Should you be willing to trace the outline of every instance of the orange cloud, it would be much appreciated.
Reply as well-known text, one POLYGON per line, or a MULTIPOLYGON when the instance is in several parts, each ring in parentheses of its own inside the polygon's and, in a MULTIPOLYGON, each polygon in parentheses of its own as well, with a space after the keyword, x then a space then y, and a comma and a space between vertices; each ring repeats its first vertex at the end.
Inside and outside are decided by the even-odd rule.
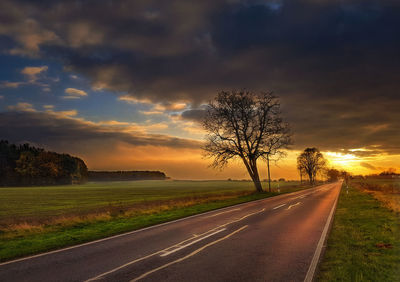
POLYGON ((79 99, 88 95, 87 92, 84 91, 79 89, 73 88, 66 88, 64 92, 69 95, 63 96, 64 99, 79 99))
POLYGON ((20 72, 25 75, 32 76, 32 77, 37 75, 43 72, 48 70, 48 66, 42 66, 38 67, 26 67, 20 72))
POLYGON ((34 112, 36 111, 33 106, 32 104, 24 102, 20 102, 15 105, 12 105, 8 106, 8 109, 12 111, 32 112, 34 112))

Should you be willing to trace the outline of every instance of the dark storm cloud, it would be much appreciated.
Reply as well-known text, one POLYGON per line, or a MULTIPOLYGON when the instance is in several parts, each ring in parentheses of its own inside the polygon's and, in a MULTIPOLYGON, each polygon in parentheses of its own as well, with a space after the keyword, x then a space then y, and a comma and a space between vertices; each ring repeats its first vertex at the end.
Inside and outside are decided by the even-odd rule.
POLYGON ((291 123, 296 136, 296 147, 300 149, 310 144, 314 144, 319 147, 325 150, 336 151, 343 148, 345 153, 351 149, 358 148, 364 148, 368 151, 355 151, 350 153, 361 157, 374 156, 385 152, 391 154, 400 154, 400 134, 398 134, 400 127, 398 120, 400 120, 400 114, 396 109, 399 105, 398 101, 389 99, 381 102, 381 97, 367 103, 353 101, 349 96, 349 99, 331 99, 327 98, 323 101, 313 101, 310 107, 295 107, 287 111, 288 119, 295 121, 291 123))
POLYGON ((201 142, 157 134, 147 134, 140 132, 121 132, 120 128, 110 126, 100 125, 82 120, 61 115, 57 113, 37 112, 33 111, 13 111, 0 113, 0 139, 5 139, 15 143, 27 142, 37 144, 44 144, 51 149, 65 151, 66 147, 70 150, 79 151, 89 148, 90 150, 102 148, 106 150, 114 147, 117 143, 122 142, 136 146, 160 146, 174 148, 198 148, 201 142))
POLYGON ((183 112, 182 111, 181 118, 188 120, 199 122, 201 123, 202 119, 205 117, 206 111, 205 109, 190 109, 192 110, 187 110, 183 112))
MULTIPOLYGON (((0 12, 0 35, 13 39, 15 45, 8 51, 12 53, 56 58, 60 60, 70 69, 86 75, 91 79, 94 86, 107 88, 119 92, 126 92, 138 98, 147 98, 157 102, 188 101, 198 105, 210 99, 218 90, 237 88, 272 90, 282 98, 284 112, 294 131, 296 147, 317 146, 325 150, 334 150, 367 147, 373 155, 382 150, 392 154, 400 154, 399 109, 400 25, 400 3, 391 0, 343 1, 318 0, 264 1, 222 1, 171 1, 161 4, 157 1, 54 1, 42 2, 20 1, 2 1, 0 12)), ((182 114, 183 119, 198 119, 202 113, 195 108, 182 114)))

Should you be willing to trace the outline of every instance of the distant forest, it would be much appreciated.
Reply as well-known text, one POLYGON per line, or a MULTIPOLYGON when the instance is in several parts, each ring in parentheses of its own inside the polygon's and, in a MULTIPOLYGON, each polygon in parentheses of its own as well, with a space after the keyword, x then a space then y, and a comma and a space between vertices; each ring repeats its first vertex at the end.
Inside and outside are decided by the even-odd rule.
POLYGON ((163 180, 168 179, 164 173, 159 171, 88 171, 86 164, 82 159, 65 154, 47 151, 41 148, 37 148, 27 144, 18 145, 12 144, 5 140, 0 140, 0 186, 21 186, 44 185, 71 184, 76 184, 83 183, 87 181, 118 181, 141 180, 163 180))
POLYGON ((165 173, 158 171, 89 171, 88 174, 89 181, 119 181, 140 180, 163 180, 167 179, 165 173))
POLYGON ((66 184, 81 183, 87 181, 88 172, 86 164, 82 159, 65 154, 61 154, 47 151, 43 149, 34 147, 27 144, 19 145, 11 144, 7 141, 1 139, 0 144, 0 186, 7 186, 42 185, 66 184))

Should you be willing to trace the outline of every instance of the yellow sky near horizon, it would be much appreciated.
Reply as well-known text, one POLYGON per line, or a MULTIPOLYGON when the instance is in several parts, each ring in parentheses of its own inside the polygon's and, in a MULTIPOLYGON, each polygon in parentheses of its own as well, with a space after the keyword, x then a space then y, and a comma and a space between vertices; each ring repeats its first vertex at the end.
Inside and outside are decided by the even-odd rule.
MULTIPOLYGON (((121 143, 115 147, 114 151, 110 151, 89 155, 82 155, 87 164, 89 169, 96 170, 159 170, 164 172, 173 179, 190 179, 194 180, 213 179, 250 179, 244 166, 240 160, 233 161, 223 170, 215 169, 208 167, 212 160, 203 158, 201 149, 193 149, 171 148, 156 146, 131 146, 127 144, 121 143)), ((381 155, 370 157, 362 158, 350 153, 330 152, 322 152, 325 157, 328 161, 328 166, 341 170, 343 169, 354 174, 367 174, 378 173, 389 168, 394 168, 399 167, 399 156, 395 155, 381 155), (371 167, 366 167, 365 163, 371 167)), ((296 167, 296 160, 301 151, 289 151, 285 158, 276 163, 271 162, 271 175, 272 179, 284 178, 287 179, 300 179, 296 167)), ((262 179, 267 178, 267 170, 266 163, 260 160, 259 163, 259 169, 262 179)))

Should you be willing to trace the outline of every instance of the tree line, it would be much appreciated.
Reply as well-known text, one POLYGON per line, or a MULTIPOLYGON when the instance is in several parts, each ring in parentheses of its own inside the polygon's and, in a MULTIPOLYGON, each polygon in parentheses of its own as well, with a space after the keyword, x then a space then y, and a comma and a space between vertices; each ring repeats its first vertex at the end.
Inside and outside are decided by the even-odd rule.
POLYGON ((90 181, 121 181, 142 180, 163 180, 168 179, 164 172, 157 171, 88 171, 88 177, 90 181))
POLYGON ((19 145, 11 144, 5 140, 0 140, 0 186, 7 186, 42 185, 64 184, 81 183, 87 181, 88 172, 86 164, 82 159, 65 154, 61 154, 49 151, 26 144, 19 145))

